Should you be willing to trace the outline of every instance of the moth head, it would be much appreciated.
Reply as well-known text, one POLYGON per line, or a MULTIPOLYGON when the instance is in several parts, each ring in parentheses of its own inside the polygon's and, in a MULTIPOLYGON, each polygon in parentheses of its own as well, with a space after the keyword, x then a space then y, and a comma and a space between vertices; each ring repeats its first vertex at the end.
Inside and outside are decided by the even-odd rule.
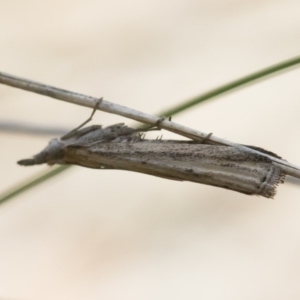
POLYGON ((33 158, 28 159, 24 159, 17 162, 20 165, 27 166, 46 163, 49 165, 53 165, 53 164, 57 163, 63 159, 63 152, 64 142, 63 142, 59 139, 56 138, 51 140, 44 150, 43 150, 39 153, 33 156, 33 158))

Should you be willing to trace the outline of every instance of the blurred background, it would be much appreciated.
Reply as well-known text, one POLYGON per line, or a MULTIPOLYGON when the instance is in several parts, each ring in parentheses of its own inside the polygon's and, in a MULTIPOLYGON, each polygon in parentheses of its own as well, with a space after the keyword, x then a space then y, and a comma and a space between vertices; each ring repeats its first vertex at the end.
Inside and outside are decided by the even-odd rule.
MULTIPOLYGON (((275 200, 241 194, 208 186, 186 182, 177 182, 124 171, 102 171, 74 167, 0 206, 0 299, 231 299, 300 299, 300 182, 291 181, 279 187, 275 200)), ((0 71, 89 95, 98 97, 154 115, 227 82, 300 54, 300 2, 296 0, 173 0, 141 0, 39 1, 1 0, 0 71)), ((291 162, 300 165, 299 119, 300 109, 299 68, 290 71, 202 104, 175 116, 174 121, 235 142, 259 146, 278 153, 291 162)), ((91 113, 90 109, 0 85, 0 122, 5 123, 19 123, 37 127, 71 129, 83 122, 91 113)), ((47 166, 25 168, 17 165, 15 161, 35 155, 55 136, 8 132, 0 130, 0 193, 46 170, 47 166)), ((133 121, 98 111, 92 123, 106 126, 120 122, 135 125, 133 121)), ((163 132, 163 138, 175 138, 174 134, 163 132)))

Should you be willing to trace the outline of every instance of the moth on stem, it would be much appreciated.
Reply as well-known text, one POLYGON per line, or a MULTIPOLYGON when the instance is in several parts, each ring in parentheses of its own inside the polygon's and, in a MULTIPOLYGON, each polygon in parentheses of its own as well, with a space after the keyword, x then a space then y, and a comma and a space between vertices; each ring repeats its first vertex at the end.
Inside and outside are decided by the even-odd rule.
POLYGON ((70 164, 99 169, 114 169, 125 170, 143 173, 173 180, 196 182, 228 189, 250 195, 258 195, 269 198, 273 198, 276 192, 277 185, 284 182, 285 174, 282 169, 268 158, 262 155, 245 151, 234 147, 218 145, 206 145, 200 142, 194 141, 166 140, 145 140, 141 134, 155 128, 133 129, 122 124, 118 124, 103 128, 99 124, 83 128, 86 123, 90 121, 102 99, 95 106, 90 118, 81 125, 59 139, 53 139, 45 149, 30 159, 19 160, 18 164, 26 166, 46 163, 50 165, 57 164, 70 164))
MULTIPOLYGON (((300 179, 300 167, 274 156, 268 154, 268 152, 263 152, 258 148, 252 148, 213 136, 207 139, 207 134, 167 120, 161 120, 160 118, 113 103, 103 99, 97 109, 110 113, 120 115, 143 123, 155 125, 158 121, 161 128, 189 138, 196 141, 202 141, 206 138, 206 143, 217 145, 231 146, 250 153, 257 154, 267 157, 281 168, 286 174, 294 177, 300 179)), ((1 72, 0 73, 0 83, 36 93, 57 99, 88 107, 94 108, 98 100, 98 98, 93 97, 69 91, 29 80, 21 78, 1 72)))
MULTIPOLYGON (((102 99, 102 100, 96 109, 130 118, 140 122, 154 125, 159 124, 159 127, 192 139, 194 142, 172 141, 162 141, 161 145, 168 143, 172 144, 172 149, 181 145, 195 146, 200 147, 215 146, 205 149, 218 150, 219 155, 222 151, 227 158, 232 149, 246 155, 242 161, 252 161, 252 168, 248 169, 246 176, 242 171, 247 167, 243 164, 237 167, 241 172, 237 172, 220 169, 220 174, 227 174, 231 179, 237 173, 240 178, 244 177, 247 182, 254 180, 251 176, 259 173, 258 169, 262 168, 262 164, 256 164, 263 156, 267 171, 262 172, 260 179, 256 178, 255 184, 250 188, 234 188, 234 180, 228 182, 232 185, 231 187, 227 182, 219 185, 214 181, 207 181, 203 180, 211 176, 210 168, 207 175, 195 172, 201 180, 189 177, 174 176, 162 171, 155 174, 142 168, 132 169, 134 171, 142 172, 172 179, 183 180, 187 180, 220 186, 249 194, 256 194, 271 198, 275 193, 275 186, 284 179, 284 174, 292 176, 300 179, 300 167, 283 160, 277 156, 270 152, 257 147, 251 147, 231 142, 214 136, 210 136, 206 134, 179 124, 137 111, 102 99), (199 145, 200 141, 205 141, 208 145, 199 145), (273 186, 273 189, 265 187, 265 183, 268 186, 273 186), (261 192, 266 189, 270 192, 261 192)), ((67 161, 68 154, 73 153, 70 149, 74 149, 76 145, 84 149, 90 148, 87 153, 92 153, 94 147, 99 144, 103 145, 108 143, 113 144, 112 147, 121 142, 127 141, 128 148, 134 141, 136 145, 141 145, 145 148, 146 142, 151 143, 157 143, 153 141, 147 141, 141 138, 137 139, 136 130, 119 124, 102 129, 100 126, 93 126, 77 130, 77 134, 60 139, 53 140, 49 143, 48 147, 32 160, 22 160, 23 163, 33 164, 46 162, 50 164, 57 163, 72 163, 81 165, 85 165, 86 161, 67 161), (83 147, 84 142, 91 140, 91 145, 89 142, 83 147)), ((93 108, 99 99, 92 97, 57 88, 0 72, 0 83, 72 103, 93 108)), ((218 167, 230 166, 234 160, 229 159, 230 163, 219 160, 217 155, 214 160, 222 163, 218 167)), ((106 168, 127 169, 122 165, 117 165, 108 163, 106 168)), ((166 150, 161 149, 162 152, 158 156, 162 157, 166 150)), ((100 163, 103 169, 106 165, 104 162, 100 163)), ((173 155, 170 155, 176 160, 181 161, 173 155)), ((182 157, 187 156, 187 152, 184 153, 182 157)), ((87 165, 89 168, 94 166, 87 165)), ((217 168, 214 165, 212 169, 217 168)))

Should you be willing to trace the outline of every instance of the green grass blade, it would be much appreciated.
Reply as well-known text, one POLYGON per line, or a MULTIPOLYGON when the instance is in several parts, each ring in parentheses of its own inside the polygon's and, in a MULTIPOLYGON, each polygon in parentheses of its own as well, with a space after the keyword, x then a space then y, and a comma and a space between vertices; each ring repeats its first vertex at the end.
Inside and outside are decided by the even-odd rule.
POLYGON ((63 166, 55 167, 50 171, 43 172, 43 173, 33 178, 31 178, 24 183, 18 185, 0 196, 0 204, 1 204, 16 196, 37 185, 61 173, 70 168, 70 166, 66 165, 67 166, 63 166))
POLYGON ((186 101, 163 112, 159 115, 162 116, 169 117, 188 109, 205 101, 216 97, 220 95, 237 89, 247 85, 256 83, 259 79, 260 80, 266 79, 272 75, 279 75, 275 74, 283 71, 288 71, 291 67, 295 66, 300 63, 300 56, 298 56, 293 58, 274 65, 248 75, 236 80, 223 85, 215 89, 211 90, 196 97, 190 100, 186 101))
MULTIPOLYGON (((298 56, 293 58, 261 70, 231 82, 209 91, 195 98, 173 107, 161 113, 160 116, 173 116, 181 112, 201 103, 205 101, 242 87, 251 84, 255 83, 260 80, 266 79, 272 75, 276 75, 280 72, 287 71, 292 67, 300 64, 300 56, 298 56)), ((0 204, 47 180, 52 177, 57 175, 70 168, 70 166, 61 166, 53 170, 45 172, 44 174, 33 179, 28 180, 25 184, 20 184, 3 195, 0 195, 0 204)))

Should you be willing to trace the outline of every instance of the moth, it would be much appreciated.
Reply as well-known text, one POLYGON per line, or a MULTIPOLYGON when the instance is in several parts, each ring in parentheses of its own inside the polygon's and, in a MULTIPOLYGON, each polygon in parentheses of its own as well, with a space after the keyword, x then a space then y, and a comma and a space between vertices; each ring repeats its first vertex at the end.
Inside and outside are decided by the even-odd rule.
MULTIPOLYGON (((138 172, 173 180, 194 182, 223 188, 249 195, 257 195, 272 199, 275 195, 278 184, 284 182, 285 175, 279 166, 275 164, 268 157, 228 146, 211 145, 193 141, 169 140, 147 140, 142 133, 151 129, 136 129, 128 127, 123 124, 117 124, 104 128, 98 124, 82 128, 93 116, 95 109, 90 118, 82 124, 63 137, 52 139, 46 148, 32 158, 18 161, 19 165, 28 166, 46 163, 50 165, 59 164, 69 164, 98 169, 114 169, 138 172)), ((255 149, 265 150, 253 147, 255 149)), ((271 152, 266 151, 269 155, 271 152)))

